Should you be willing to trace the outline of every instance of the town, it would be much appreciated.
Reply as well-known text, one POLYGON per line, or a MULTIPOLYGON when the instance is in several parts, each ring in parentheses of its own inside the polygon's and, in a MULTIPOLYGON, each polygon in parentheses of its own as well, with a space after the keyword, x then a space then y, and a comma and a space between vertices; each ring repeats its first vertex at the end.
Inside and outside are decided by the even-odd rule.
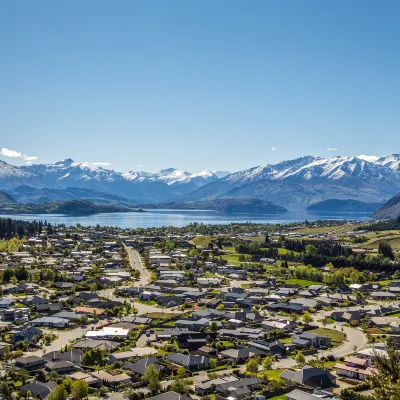
POLYGON ((385 379, 380 367, 383 361, 399 356, 395 347, 400 343, 400 291, 399 222, 361 222, 331 221, 285 225, 235 224, 220 226, 194 224, 181 228, 126 229, 105 227, 61 226, 2 219, 0 223, 0 272, 1 284, 0 313, 1 398, 54 400, 87 398, 173 400, 202 399, 225 400, 265 400, 368 399, 385 379))

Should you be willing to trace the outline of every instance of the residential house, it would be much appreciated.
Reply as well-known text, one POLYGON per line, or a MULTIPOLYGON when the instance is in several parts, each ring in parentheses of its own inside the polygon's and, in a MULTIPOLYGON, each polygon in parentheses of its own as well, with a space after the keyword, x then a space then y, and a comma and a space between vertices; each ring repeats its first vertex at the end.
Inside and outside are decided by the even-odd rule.
POLYGON ((28 371, 35 371, 40 369, 44 367, 44 366, 47 362, 47 360, 37 356, 27 356, 25 357, 21 357, 16 359, 15 361, 15 365, 16 369, 24 369, 28 371))
POLYGON ((248 378, 240 379, 236 381, 233 381, 220 384, 215 387, 215 390, 218 396, 226 399, 233 398, 239 400, 250 398, 255 391, 261 388, 260 380, 256 377, 250 377, 248 378))
POLYGON ((23 385, 19 387, 19 392, 21 396, 25 396, 29 393, 31 393, 32 397, 35 398, 42 400, 46 399, 51 392, 57 385, 58 384, 54 381, 42 382, 37 381, 33 381, 33 382, 23 385))
POLYGON ((280 377, 286 381, 291 382, 298 383, 296 384, 322 389, 332 388, 332 387, 336 386, 336 379, 329 371, 325 371, 321 369, 310 366, 305 366, 300 370, 296 371, 288 370, 283 371, 280 377))
POLYGON ((208 357, 199 355, 191 355, 193 354, 186 355, 179 353, 175 353, 165 357, 165 359, 172 364, 182 367, 190 371, 197 370, 201 370, 206 369, 210 367, 210 360, 208 357))
POLYGON ((345 364, 341 364, 339 363, 335 365, 336 373, 337 376, 344 376, 352 379, 367 380, 374 373, 374 369, 370 367, 370 359, 365 359, 354 357, 349 357, 345 359, 345 364))

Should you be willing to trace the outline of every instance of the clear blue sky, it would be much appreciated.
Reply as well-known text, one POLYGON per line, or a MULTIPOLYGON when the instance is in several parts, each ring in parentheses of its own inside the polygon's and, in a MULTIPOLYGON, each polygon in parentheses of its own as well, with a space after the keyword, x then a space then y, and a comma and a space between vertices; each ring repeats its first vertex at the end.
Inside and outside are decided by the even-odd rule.
POLYGON ((171 167, 195 171, 210 169, 236 170, 280 160, 311 154, 324 156, 369 154, 382 155, 400 151, 400 1, 353 1, 183 0, 104 1, 100 0, 3 0, 0 4, 0 147, 21 153, 21 157, 6 157, 11 154, 4 149, 0 158, 12 163, 25 163, 22 155, 39 157, 35 162, 52 162, 69 157, 81 161, 110 163, 115 170, 143 169, 150 171, 171 167))

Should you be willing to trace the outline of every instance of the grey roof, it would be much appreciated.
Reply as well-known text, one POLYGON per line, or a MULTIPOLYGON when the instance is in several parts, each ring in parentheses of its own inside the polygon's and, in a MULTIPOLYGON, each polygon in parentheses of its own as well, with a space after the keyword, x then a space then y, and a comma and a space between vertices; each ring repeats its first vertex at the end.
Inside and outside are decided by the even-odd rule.
POLYGON ((155 357, 148 357, 139 360, 134 363, 129 362, 125 364, 124 363, 123 369, 127 369, 140 375, 142 375, 145 373, 146 369, 149 365, 153 365, 158 371, 165 369, 164 365, 160 365, 158 359, 155 357))
POLYGON ((193 400, 192 398, 182 395, 176 392, 170 391, 169 392, 163 393, 159 395, 152 397, 149 398, 149 400, 193 400))
POLYGON ((210 360, 209 358, 205 356, 195 355, 189 354, 191 355, 186 355, 179 353, 175 353, 165 357, 167 360, 173 363, 175 362, 176 363, 190 367, 191 366, 196 366, 202 364, 209 364, 210 360))
POLYGON ((246 378, 235 381, 223 383, 219 385, 218 386, 219 389, 224 391, 232 387, 233 388, 238 389, 236 388, 246 387, 252 385, 258 384, 260 382, 258 378, 256 377, 248 377, 250 378, 246 378))
POLYGON ((304 366, 301 370, 297 371, 285 370, 280 376, 281 378, 292 381, 292 379, 295 383, 302 384, 307 384, 310 380, 318 383, 320 387, 328 387, 333 385, 335 381, 334 377, 329 371, 325 371, 321 369, 309 366, 304 366))

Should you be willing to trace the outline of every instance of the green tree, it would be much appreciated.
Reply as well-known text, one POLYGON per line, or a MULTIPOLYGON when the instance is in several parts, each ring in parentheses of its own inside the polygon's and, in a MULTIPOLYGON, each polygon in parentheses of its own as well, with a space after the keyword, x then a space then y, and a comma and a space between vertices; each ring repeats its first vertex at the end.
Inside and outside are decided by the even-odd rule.
POLYGON ((303 318, 303 322, 307 325, 309 324, 314 321, 313 320, 312 316, 308 312, 304 314, 302 320, 303 318))
POLYGON ((25 385, 27 381, 30 377, 29 372, 24 369, 22 369, 18 371, 17 375, 19 379, 25 385))
POLYGON ((216 321, 212 321, 210 325, 210 329, 212 332, 216 332, 218 329, 218 325, 216 321))
POLYGON ((375 351, 375 371, 370 379, 373 385, 374 389, 371 397, 376 400, 400 400, 400 350, 397 350, 395 346, 391 345, 387 347, 387 357, 375 351))
POLYGON ((57 385, 51 392, 48 397, 48 400, 67 400, 68 396, 68 392, 66 390, 63 385, 57 385))
POLYGON ((191 379, 177 379, 173 381, 170 387, 170 391, 174 391, 183 395, 187 394, 189 392, 190 386, 193 382, 193 380, 191 379))
POLYGON ((395 259, 394 258, 394 256, 392 248, 388 241, 380 241, 379 244, 378 253, 383 255, 383 257, 387 257, 391 260, 395 259))
POLYGON ((262 364, 263 368, 267 370, 268 370, 272 369, 273 359, 271 357, 267 356, 266 356, 263 361, 262 364))
POLYGON ((255 374, 257 373, 259 369, 259 365, 258 361, 254 358, 253 358, 249 360, 248 360, 245 367, 246 371, 250 373, 255 374))
POLYGON ((71 391, 73 395, 76 400, 81 400, 87 397, 88 395, 88 385, 86 381, 82 380, 77 380, 71 384, 71 391))
POLYGON ((151 364, 146 368, 145 372, 142 377, 142 381, 146 383, 148 386, 151 392, 155 392, 159 390, 161 386, 159 382, 159 372, 153 364, 151 364))
POLYGON ((214 358, 210 358, 210 365, 212 369, 216 368, 217 364, 217 360, 214 358))
POLYGON ((299 350, 296 355, 295 358, 296 363, 302 366, 305 364, 305 357, 302 351, 299 350))

